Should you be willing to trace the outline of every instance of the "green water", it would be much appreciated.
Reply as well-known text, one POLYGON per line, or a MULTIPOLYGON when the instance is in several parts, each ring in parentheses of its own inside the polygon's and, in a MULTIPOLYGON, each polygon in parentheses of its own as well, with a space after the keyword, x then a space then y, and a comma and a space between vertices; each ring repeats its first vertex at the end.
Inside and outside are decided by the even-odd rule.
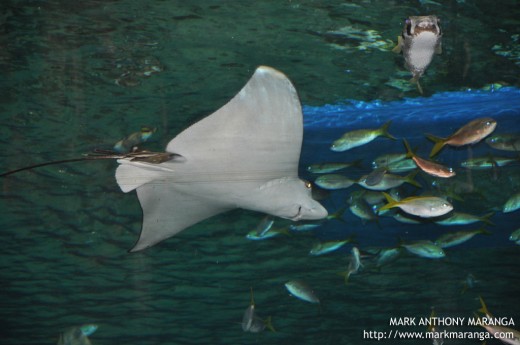
MULTIPOLYGON (((376 341, 363 338, 363 331, 422 330, 426 327, 389 327, 390 317, 428 317, 433 306, 440 316, 469 317, 481 306, 477 296, 483 296, 493 315, 512 317, 520 330, 519 247, 502 242, 450 251, 447 259, 430 260, 409 255, 378 271, 369 267, 351 278, 347 286, 337 273, 345 270, 349 261, 345 252, 319 257, 308 256, 309 249, 317 240, 312 233, 284 236, 273 241, 253 242, 244 237, 264 216, 237 210, 208 220, 144 252, 128 254, 141 229, 141 210, 135 193, 122 194, 113 177, 117 164, 109 160, 47 167, 1 179, 0 327, 0 344, 56 344, 60 332, 77 325, 95 323, 100 327, 90 338, 93 344, 294 344, 431 344, 431 340, 376 341), (254 288, 257 311, 261 317, 271 316, 277 332, 243 333, 240 324, 244 310, 248 307, 250 286, 254 288), (305 279, 322 299, 321 308, 290 297, 283 284, 291 279, 305 279), (462 293, 464 279, 471 272, 478 281, 474 288, 462 293)), ((40 162, 77 157, 96 148, 110 148, 117 141, 147 124, 158 128, 147 148, 160 151, 183 128, 225 104, 244 84, 258 65, 270 65, 286 73, 296 86, 303 104, 319 106, 349 99, 388 101, 420 96, 414 88, 405 90, 389 86, 391 79, 409 80, 400 56, 373 48, 359 49, 362 39, 333 32, 377 30, 381 41, 397 39, 407 15, 434 14, 442 17, 444 54, 436 57, 421 81, 427 97, 439 92, 482 88, 492 83, 520 87, 518 29, 520 14, 518 1, 286 1, 2 1, 0 5, 0 134, 2 171, 40 162)), ((520 224, 518 212, 503 222, 491 230, 504 238, 520 224)), ((513 177, 491 193, 501 200, 519 184, 513 177)), ((372 232, 375 239, 382 230, 375 225, 360 226, 359 220, 350 218, 345 227, 372 232)), ((446 340, 445 344, 481 344, 477 339, 446 340)), ((518 167, 504 169, 503 176, 518 176, 518 167)))

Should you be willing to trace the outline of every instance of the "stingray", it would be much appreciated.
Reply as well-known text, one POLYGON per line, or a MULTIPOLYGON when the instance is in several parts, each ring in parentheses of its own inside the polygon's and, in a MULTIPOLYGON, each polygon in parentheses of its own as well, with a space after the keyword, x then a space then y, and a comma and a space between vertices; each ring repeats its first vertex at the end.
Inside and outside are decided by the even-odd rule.
POLYGON ((226 104, 215 112, 192 125, 180 133, 167 144, 166 153, 176 154, 175 158, 159 163, 125 157, 118 160, 119 165, 115 173, 117 183, 124 193, 136 190, 143 213, 143 222, 140 237, 131 252, 143 250, 177 234, 185 229, 217 214, 238 208, 260 212, 292 220, 309 220, 326 218, 327 210, 311 196, 311 183, 298 177, 298 168, 303 136, 303 118, 300 102, 295 88, 284 74, 270 67, 260 66, 243 88, 226 104))

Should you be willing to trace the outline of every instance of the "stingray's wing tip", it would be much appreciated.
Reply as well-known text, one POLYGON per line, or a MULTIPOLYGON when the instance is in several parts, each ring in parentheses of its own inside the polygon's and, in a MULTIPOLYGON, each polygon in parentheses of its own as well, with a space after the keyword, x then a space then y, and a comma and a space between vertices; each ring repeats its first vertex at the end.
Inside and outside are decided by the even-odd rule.
POLYGON ((285 74, 278 70, 274 68, 268 66, 260 65, 262 66, 258 66, 255 72, 255 74, 269 74, 275 77, 277 77, 281 79, 287 79, 287 77, 285 74))

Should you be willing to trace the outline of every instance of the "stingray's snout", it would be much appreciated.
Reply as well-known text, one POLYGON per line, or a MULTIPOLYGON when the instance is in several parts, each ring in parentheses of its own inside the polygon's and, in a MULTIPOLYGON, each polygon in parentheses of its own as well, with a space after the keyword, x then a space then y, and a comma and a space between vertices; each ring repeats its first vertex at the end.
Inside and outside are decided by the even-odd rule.
POLYGON ((302 216, 301 219, 306 220, 316 220, 325 218, 328 216, 328 212, 321 204, 317 203, 316 204, 312 206, 314 207, 308 209, 302 216))

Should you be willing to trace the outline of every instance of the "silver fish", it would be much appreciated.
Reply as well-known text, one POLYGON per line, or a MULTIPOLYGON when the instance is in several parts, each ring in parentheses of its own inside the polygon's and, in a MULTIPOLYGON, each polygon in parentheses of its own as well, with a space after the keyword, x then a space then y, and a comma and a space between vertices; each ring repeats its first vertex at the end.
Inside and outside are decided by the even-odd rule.
POLYGON ((374 140, 380 136, 384 136, 391 139, 395 140, 396 138, 387 131, 392 121, 388 121, 379 128, 373 129, 360 129, 347 132, 342 135, 339 139, 335 140, 331 146, 330 150, 337 152, 341 152, 349 150, 356 147, 364 145, 374 140))
POLYGON ((384 206, 380 208, 381 211, 392 208, 397 207, 409 214, 424 218, 429 218, 441 216, 453 210, 453 206, 449 202, 442 198, 433 196, 420 196, 408 197, 399 201, 394 200, 391 196, 386 193, 383 193, 387 199, 388 203, 384 206))
POLYGON ((286 288, 290 293, 290 294, 299 299, 310 303, 314 303, 319 304, 320 302, 319 298, 316 295, 310 286, 306 283, 300 280, 292 280, 284 284, 286 288))
POLYGON ((441 41, 442 35, 442 31, 439 24, 441 20, 433 15, 427 16, 412 16, 406 19, 402 34, 398 38, 397 46, 392 51, 398 54, 402 52, 405 60, 405 66, 412 74, 412 82, 416 83, 419 91, 422 95, 422 88, 419 83, 419 79, 423 74, 432 61, 434 54, 442 54, 442 48, 441 41))
POLYGON ((503 207, 503 212, 506 213, 512 212, 517 210, 520 209, 520 193, 516 193, 507 200, 503 207))
POLYGON ((406 248, 410 253, 423 257, 428 258, 441 258, 445 256, 445 254, 442 248, 436 245, 430 241, 419 241, 407 244, 403 244, 402 247, 406 248))
POLYGON ((331 252, 337 250, 342 247, 346 244, 352 242, 352 238, 349 238, 345 240, 330 241, 317 243, 310 251, 309 254, 310 255, 316 256, 326 254, 331 252))
POLYGON ((359 270, 359 269, 363 267, 363 264, 361 262, 360 253, 358 248, 357 247, 353 247, 351 251, 348 268, 345 274, 345 283, 346 285, 351 274, 356 274, 359 270))
POLYGON ((367 189, 379 191, 382 191, 401 186, 404 183, 409 183, 419 188, 422 186, 413 179, 417 174, 417 170, 403 177, 399 175, 389 174, 384 174, 380 182, 374 185, 369 185, 365 182, 368 175, 365 175, 360 178, 357 183, 361 186, 367 189))
POLYGON ((312 173, 329 173, 344 169, 348 167, 355 166, 359 166, 361 162, 361 160, 355 160, 357 161, 349 162, 338 162, 320 163, 309 165, 307 168, 308 171, 312 173))
POLYGON ((477 229, 479 230, 465 231, 460 231, 453 233, 447 233, 442 235, 435 240, 434 244, 442 248, 446 248, 461 244, 469 240, 478 234, 489 234, 491 233, 483 229, 477 229))
POLYGON ((330 190, 334 190, 347 188, 353 185, 356 182, 343 175, 337 174, 328 174, 320 176, 316 179, 314 183, 318 186, 324 189, 330 190))

